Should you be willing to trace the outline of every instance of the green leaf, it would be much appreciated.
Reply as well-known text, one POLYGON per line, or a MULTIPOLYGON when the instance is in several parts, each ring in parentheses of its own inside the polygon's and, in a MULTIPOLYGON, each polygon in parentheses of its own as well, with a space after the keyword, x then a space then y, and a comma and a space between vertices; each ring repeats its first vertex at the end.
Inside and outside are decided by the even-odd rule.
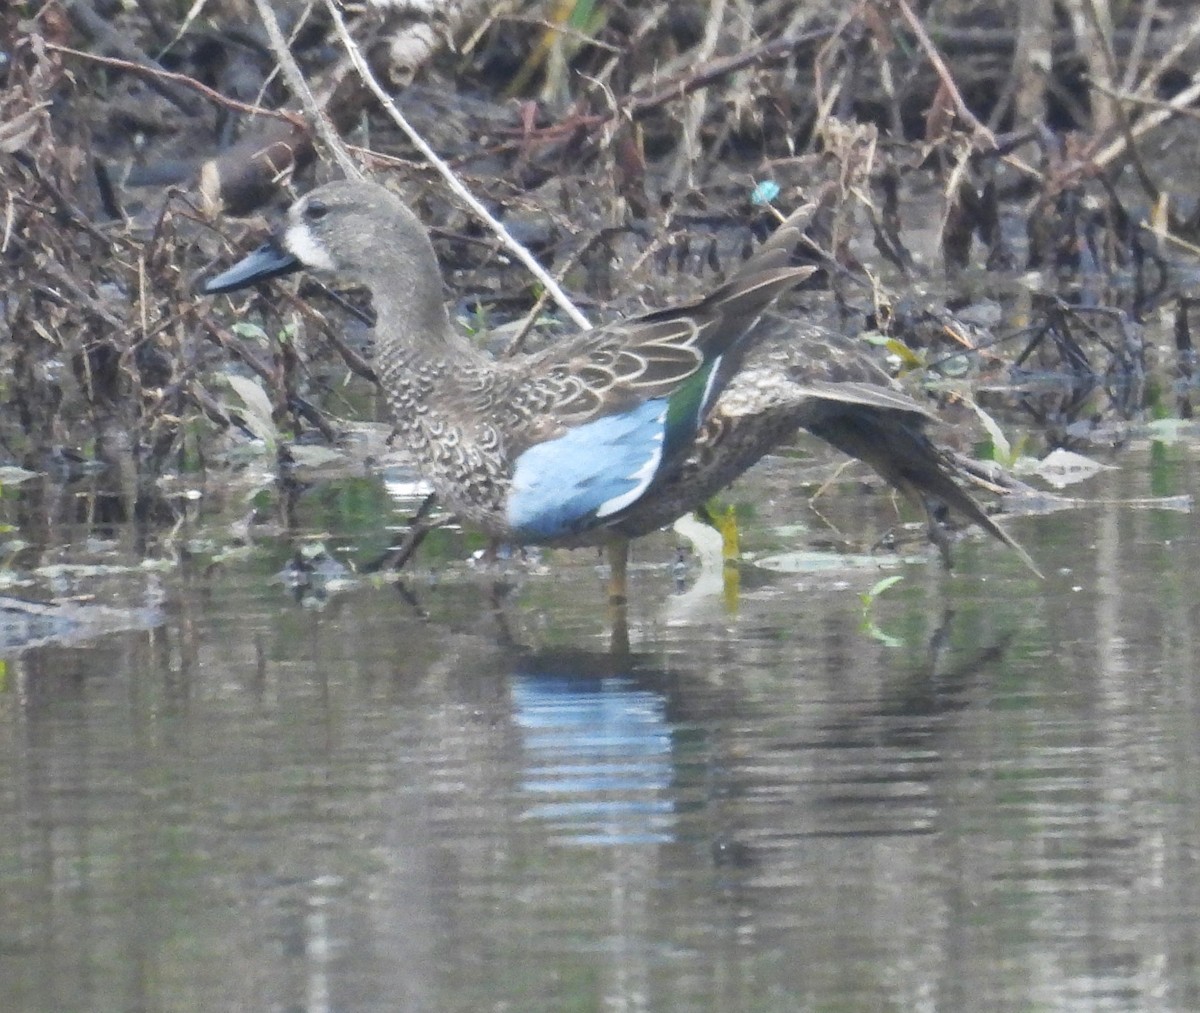
POLYGON ((901 341, 895 338, 887 338, 883 346, 892 354, 898 357, 903 367, 910 369, 919 369, 924 367, 924 360, 918 353, 901 341))
POLYGON ((864 620, 861 629, 867 634, 888 648, 897 648, 902 647, 906 644, 903 639, 888 634, 879 627, 872 621, 864 620))
POLYGON ((904 641, 885 633, 877 624, 872 614, 873 607, 876 599, 890 588, 904 579, 903 575, 893 575, 879 579, 868 591, 859 594, 863 605, 860 629, 886 646, 892 648, 903 646, 904 641))
POLYGON ((992 442, 995 458, 999 463, 1011 466, 1015 459, 1013 448, 995 420, 981 407, 973 400, 967 399, 968 404, 974 410, 992 442))
POLYGON ((890 588, 904 579, 903 575, 893 575, 881 579, 866 593, 872 601, 873 600, 890 588))
POLYGON ((257 340, 266 343, 268 340, 268 336, 265 330, 257 324, 245 321, 240 321, 230 326, 233 333, 240 337, 257 340))

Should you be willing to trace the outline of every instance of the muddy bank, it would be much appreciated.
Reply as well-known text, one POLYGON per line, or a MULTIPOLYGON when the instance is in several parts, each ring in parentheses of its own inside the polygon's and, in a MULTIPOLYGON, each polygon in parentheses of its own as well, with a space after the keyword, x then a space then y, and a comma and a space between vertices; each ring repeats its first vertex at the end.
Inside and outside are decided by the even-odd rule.
MULTIPOLYGON (((1078 446, 1148 412, 1191 415, 1194 202, 1179 192, 1198 151, 1191 90, 1200 32, 1188 4, 1129 5, 1110 23, 1087 23, 1020 5, 802 5, 757 3, 750 19, 718 5, 601 6, 549 11, 533 3, 495 17, 466 3, 445 5, 433 23, 377 3, 344 25, 381 85, 454 172, 562 282, 592 320, 708 286, 772 227, 773 209, 826 195, 809 237, 820 280, 802 297, 802 311, 871 342, 957 425, 975 418, 950 403, 970 396, 1036 434, 1035 450, 1078 446), (1144 327, 1166 316, 1176 347, 1158 348, 1144 327), (1029 53, 1046 55, 1052 73, 1030 82, 1029 53), (1095 78, 1097 45, 1112 58, 1105 80, 1095 78)), ((6 191, 0 324, 7 387, 0 447, 8 463, 68 478, 98 469, 132 516, 175 515, 158 493, 162 476, 227 465, 239 446, 257 440, 285 466, 322 457, 308 448, 341 448, 346 419, 378 417, 361 297, 305 280, 231 302, 197 297, 195 280, 257 242, 277 205, 337 171, 330 143, 403 190, 434 229, 451 297, 466 328, 487 330, 524 317, 543 292, 459 206, 367 86, 327 9, 274 5, 280 28, 291 37, 292 73, 276 74, 279 52, 256 9, 212 4, 192 23, 173 4, 15 4, 0 16, 0 180, 6 191), (325 141, 314 129, 316 111, 328 115, 325 141)), ((526 344, 570 327, 552 307, 526 344)))

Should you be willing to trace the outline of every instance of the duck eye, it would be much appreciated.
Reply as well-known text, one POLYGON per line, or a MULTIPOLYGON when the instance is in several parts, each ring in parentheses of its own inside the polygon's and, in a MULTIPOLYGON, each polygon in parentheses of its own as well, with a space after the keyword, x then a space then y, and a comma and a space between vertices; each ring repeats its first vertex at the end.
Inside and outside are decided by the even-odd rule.
POLYGON ((319 221, 325 217, 329 210, 327 205, 323 202, 319 200, 313 200, 308 203, 305 208, 303 214, 304 218, 310 222, 314 222, 319 221))

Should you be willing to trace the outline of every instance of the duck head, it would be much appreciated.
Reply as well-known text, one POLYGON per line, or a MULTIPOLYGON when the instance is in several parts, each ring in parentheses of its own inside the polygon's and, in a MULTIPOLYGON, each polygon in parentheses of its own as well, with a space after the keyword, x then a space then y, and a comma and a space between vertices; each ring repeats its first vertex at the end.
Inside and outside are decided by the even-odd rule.
POLYGON ((411 259, 435 261, 423 227, 403 202, 389 191, 377 184, 348 181, 339 181, 322 185, 294 203, 270 240, 225 271, 201 283, 200 292, 209 295, 227 293, 302 269, 327 270, 366 281, 380 269, 380 258, 405 257, 405 247, 420 246, 411 259))

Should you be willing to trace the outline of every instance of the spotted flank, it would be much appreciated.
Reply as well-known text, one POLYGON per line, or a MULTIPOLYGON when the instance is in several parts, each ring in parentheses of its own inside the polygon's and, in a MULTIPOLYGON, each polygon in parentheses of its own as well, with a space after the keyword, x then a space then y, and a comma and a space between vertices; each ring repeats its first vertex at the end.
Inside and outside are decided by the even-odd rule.
POLYGON ((667 399, 648 400, 628 412, 604 417, 569 430, 565 435, 531 447, 517 458, 507 505, 507 521, 515 535, 532 542, 565 538, 601 524, 636 503, 652 484, 661 464, 668 409, 667 399))

